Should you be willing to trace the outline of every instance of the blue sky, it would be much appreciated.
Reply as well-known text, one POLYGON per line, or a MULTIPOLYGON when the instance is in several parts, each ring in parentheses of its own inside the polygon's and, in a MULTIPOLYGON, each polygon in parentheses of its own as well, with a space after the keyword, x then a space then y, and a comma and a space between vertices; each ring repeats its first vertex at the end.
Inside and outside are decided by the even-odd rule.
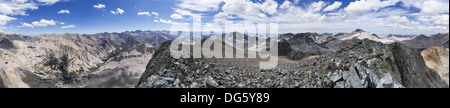
POLYGON ((9 33, 15 33, 35 36, 41 34, 60 33, 82 33, 119 32, 137 30, 170 30, 172 24, 181 24, 192 25, 192 16, 202 16, 202 24, 211 24, 215 23, 222 24, 251 23, 277 23, 280 25, 279 32, 284 33, 291 32, 295 33, 300 32, 350 32, 358 28, 374 33, 381 34, 431 34, 448 32, 449 28, 448 8, 449 6, 448 0, 345 0, 341 1, 327 0, 217 0, 0 0, 0 32, 9 33), (93 7, 100 4, 104 5, 104 7, 93 7), (65 13, 61 10, 69 11, 65 13))

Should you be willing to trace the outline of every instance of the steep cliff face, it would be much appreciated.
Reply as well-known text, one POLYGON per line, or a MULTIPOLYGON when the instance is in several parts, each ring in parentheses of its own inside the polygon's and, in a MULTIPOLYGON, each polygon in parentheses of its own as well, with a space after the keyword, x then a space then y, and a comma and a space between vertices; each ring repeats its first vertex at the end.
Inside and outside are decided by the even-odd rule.
POLYGON ((449 81, 449 53, 447 49, 441 46, 434 46, 427 49, 422 52, 421 53, 427 66, 431 69, 435 71, 445 80, 448 85, 449 81))
POLYGON ((172 41, 167 41, 163 43, 162 43, 160 48, 156 51, 152 57, 154 59, 151 59, 148 63, 146 67, 146 69, 142 75, 137 85, 141 87, 148 86, 145 84, 149 84, 146 82, 149 82, 147 78, 152 76, 153 75, 158 73, 159 72, 164 71, 164 69, 166 69, 173 65, 175 58, 174 60, 170 55, 170 43, 171 45, 172 41))
MULTIPOLYGON (((415 49, 409 48, 399 43, 388 45, 379 42, 371 41, 366 39, 345 47, 333 53, 324 54, 319 56, 302 59, 300 62, 289 64, 280 64, 274 69, 266 70, 262 70, 257 67, 246 66, 230 63, 224 63, 224 61, 239 61, 236 59, 231 60, 225 59, 175 59, 170 56, 169 46, 170 42, 164 43, 149 62, 147 68, 140 81, 136 87, 151 88, 401 88, 405 87, 410 88, 448 88, 448 86, 442 78, 435 72, 428 68, 419 52, 415 49)), ((240 64, 249 64, 249 59, 240 62, 240 64)))
POLYGON ((392 52, 394 59, 390 59, 395 61, 391 62, 391 66, 394 66, 394 72, 398 72, 400 75, 402 83, 404 86, 412 88, 444 88, 444 87, 448 88, 448 86, 445 82, 439 75, 437 72, 433 71, 429 68, 427 66, 423 58, 420 53, 416 49, 410 48, 402 44, 398 43, 393 43, 395 44, 389 45, 389 47, 392 52))

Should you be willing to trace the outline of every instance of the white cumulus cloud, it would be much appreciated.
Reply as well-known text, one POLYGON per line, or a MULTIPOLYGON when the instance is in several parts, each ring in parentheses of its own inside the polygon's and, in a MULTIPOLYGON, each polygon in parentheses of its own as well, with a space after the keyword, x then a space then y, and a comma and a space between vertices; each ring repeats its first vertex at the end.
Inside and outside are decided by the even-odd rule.
MULTIPOLYGON (((60 1, 61 0, 38 0, 36 1, 42 2, 46 4, 53 4, 60 1)), ((27 1, 25 0, 18 0, 21 1, 27 1)))
POLYGON ((158 16, 160 15, 156 12, 152 12, 153 15, 158 16))
POLYGON ((182 3, 177 4, 177 6, 183 8, 183 9, 187 9, 197 11, 211 11, 218 10, 219 8, 219 4, 224 1, 222 0, 178 0, 182 3))
POLYGON ((51 25, 56 25, 57 22, 53 20, 48 20, 42 19, 39 21, 35 21, 31 23, 33 26, 38 27, 45 27, 51 25))
POLYGON ((106 5, 102 4, 98 3, 100 4, 94 5, 93 6, 94 8, 101 9, 106 7, 106 5))
POLYGON ((443 2, 440 2, 436 0, 426 0, 428 1, 424 1, 421 7, 421 13, 428 15, 435 15, 443 13, 448 13, 449 11, 449 4, 447 0, 447 3, 443 2))
POLYGON ((324 10, 323 8, 323 11, 333 11, 339 8, 342 4, 342 2, 337 1, 335 2, 331 5, 327 6, 324 10))
POLYGON ((26 27, 33 28, 35 27, 31 24, 27 23, 23 23, 22 26, 19 27, 26 27))
POLYGON ((313 9, 313 11, 318 12, 316 11, 320 11, 324 8, 322 7, 325 7, 326 4, 324 3, 326 2, 320 1, 316 2, 315 2, 311 4, 311 5, 313 9))
POLYGON ((373 10, 377 10, 381 8, 389 6, 395 5, 401 0, 356 0, 358 1, 351 2, 345 9, 346 12, 353 15, 365 13, 373 10))
POLYGON ((266 0, 261 6, 261 10, 264 12, 269 14, 272 15, 277 12, 278 4, 276 1, 272 0, 266 0))
POLYGON ((152 15, 148 12, 138 12, 137 15, 140 16, 145 15, 150 16, 152 15))
POLYGON ((171 20, 158 19, 160 20, 154 20, 154 22, 161 23, 171 24, 178 25, 190 25, 187 23, 183 23, 175 22, 171 20))
POLYGON ((70 11, 66 9, 67 10, 62 10, 58 11, 58 14, 70 14, 70 11))
POLYGON ((443 15, 438 15, 431 18, 432 22, 435 24, 443 26, 447 26, 448 28, 449 24, 449 15, 447 14, 441 14, 443 15))
POLYGON ((34 10, 38 9, 38 4, 34 3, 36 2, 24 1, 18 1, 4 0, 0 0, 0 13, 6 15, 26 15, 26 10, 34 10))
POLYGON ((115 15, 118 14, 123 14, 125 11, 123 9, 119 8, 117 8, 117 11, 115 11, 111 10, 111 13, 115 15))
POLYGON ((172 14, 170 17, 173 19, 183 19, 183 17, 181 15, 177 14, 172 14))
POLYGON ((4 15, 0 14, 0 27, 6 24, 7 24, 7 22, 14 20, 16 20, 16 18, 11 17, 4 15))
POLYGON ((77 26, 73 25, 69 25, 65 26, 60 27, 64 29, 71 28, 75 28, 77 26))

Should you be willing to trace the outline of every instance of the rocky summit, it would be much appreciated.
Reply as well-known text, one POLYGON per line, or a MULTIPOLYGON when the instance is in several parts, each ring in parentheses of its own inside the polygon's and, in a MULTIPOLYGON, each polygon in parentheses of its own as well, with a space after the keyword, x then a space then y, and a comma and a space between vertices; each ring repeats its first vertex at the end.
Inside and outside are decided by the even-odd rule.
POLYGON ((170 56, 170 48, 171 41, 164 42, 159 49, 155 52, 139 82, 136 87, 147 88, 442 88, 448 88, 448 84, 440 77, 438 73, 428 68, 419 52, 400 43, 386 44, 365 39, 334 52, 306 58, 299 61, 288 61, 281 59, 279 64, 276 69, 264 70, 259 69, 257 65, 247 65, 259 60, 250 59, 242 60, 233 58, 231 59, 213 59, 199 58, 175 59, 170 56))

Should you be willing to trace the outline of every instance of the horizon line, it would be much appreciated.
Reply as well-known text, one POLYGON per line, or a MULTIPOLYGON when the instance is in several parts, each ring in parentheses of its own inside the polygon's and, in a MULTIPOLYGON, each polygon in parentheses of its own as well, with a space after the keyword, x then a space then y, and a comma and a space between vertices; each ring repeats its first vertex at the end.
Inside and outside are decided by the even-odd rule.
MULTIPOLYGON (((126 31, 118 32, 105 32, 87 33, 69 33, 71 32, 63 33, 44 33, 37 35, 28 35, 20 33, 7 33, 0 31, 1 34, 13 35, 17 35, 34 37, 42 35, 50 35, 57 34, 55 35, 71 34, 88 35, 92 35, 106 33, 119 33, 132 32, 141 31, 145 32, 149 31, 154 32, 173 32, 169 30, 124 30, 126 31)), ((442 33, 442 32, 430 34, 423 33, 419 34, 404 34, 386 33, 377 33, 367 32, 369 33, 377 35, 431 35, 442 34, 446 34, 450 33, 450 32, 442 33)), ((348 32, 299 32, 293 33, 295 32, 278 33, 278 35, 287 34, 292 34, 309 33, 316 33, 321 35, 329 33, 333 34, 336 33, 351 33, 359 29, 355 29, 354 31, 348 32)), ((238 31, 232 31, 228 32, 224 31, 226 32, 222 32, 222 34, 233 33, 231 32, 236 32, 238 31)), ((182 31, 185 32, 202 32, 203 34, 203 31, 182 31)), ((244 34, 258 34, 256 33, 252 33, 244 32, 244 34)), ((368 31, 362 30, 366 32, 368 31)), ((241 32, 237 32, 239 33, 241 33, 241 32)))

